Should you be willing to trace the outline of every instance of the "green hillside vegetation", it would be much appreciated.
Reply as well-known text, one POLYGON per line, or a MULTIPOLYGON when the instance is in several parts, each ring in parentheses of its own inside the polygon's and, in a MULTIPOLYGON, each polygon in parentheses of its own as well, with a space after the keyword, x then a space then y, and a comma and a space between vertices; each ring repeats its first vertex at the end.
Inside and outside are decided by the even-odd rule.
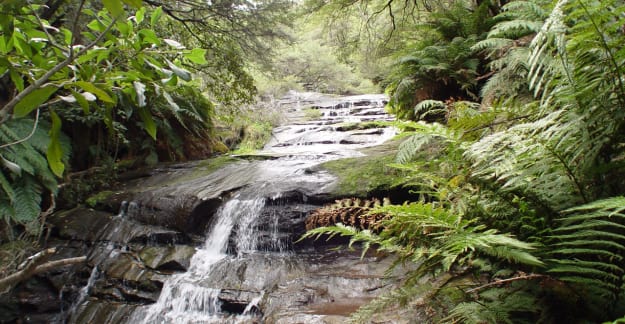
POLYGON ((382 223, 383 229, 377 233, 340 225, 314 229, 307 235, 332 234, 346 235, 366 246, 398 255, 402 264, 411 262, 417 267, 404 282, 404 287, 364 307, 353 318, 364 323, 374 314, 393 305, 415 308, 424 276, 444 274, 459 278, 474 275, 475 284, 461 288, 461 300, 442 306, 437 301, 445 299, 445 288, 432 294, 430 305, 438 310, 432 320, 465 323, 593 323, 612 320, 625 315, 624 292, 625 204, 623 178, 624 68, 622 15, 625 5, 617 1, 480 1, 420 2, 408 20, 400 2, 369 3, 393 15, 398 24, 409 20, 414 33, 394 55, 396 60, 383 82, 391 99, 388 109, 404 120, 405 138, 391 166, 408 173, 409 184, 420 189, 421 200, 376 208, 371 213, 385 213, 392 216, 382 223))

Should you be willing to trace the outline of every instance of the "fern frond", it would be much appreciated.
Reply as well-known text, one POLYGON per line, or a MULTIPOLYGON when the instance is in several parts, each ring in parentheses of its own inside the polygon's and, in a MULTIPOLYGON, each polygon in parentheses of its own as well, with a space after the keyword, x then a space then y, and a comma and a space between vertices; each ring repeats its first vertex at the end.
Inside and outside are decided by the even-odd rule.
POLYGON ((5 194, 9 201, 13 201, 15 198, 15 193, 13 187, 7 178, 5 177, 4 172, 0 171, 0 186, 5 194))
POLYGON ((14 187, 15 197, 12 203, 12 205, 15 211, 14 220, 21 223, 24 223, 36 220, 40 213, 41 193, 41 189, 32 177, 24 175, 16 182, 14 187))
POLYGON ((533 33, 538 32, 541 28, 543 24, 543 20, 532 20, 516 19, 514 20, 501 22, 496 25, 492 28, 487 37, 489 38, 506 37, 516 38, 524 36, 533 33))
POLYGON ((412 124, 415 134, 400 144, 397 155, 396 160, 399 163, 406 163, 410 161, 414 158, 421 148, 430 143, 436 139, 441 139, 447 142, 459 142, 458 134, 454 131, 440 124, 436 123, 427 124, 422 122, 412 124))
POLYGON ((623 274, 625 270, 624 256, 625 250, 625 235, 622 234, 625 229, 625 216, 622 212, 625 208, 625 197, 613 197, 573 207, 562 212, 563 217, 557 221, 562 225, 555 230, 552 238, 556 240, 550 253, 560 258, 550 260, 553 265, 547 272, 557 275, 559 279, 578 286, 593 296, 590 302, 597 302, 598 311, 609 308, 623 292, 623 274))
POLYGON ((511 47, 514 43, 513 39, 490 37, 476 43, 476 44, 471 47, 471 50, 476 51, 486 50, 493 51, 499 50, 505 48, 511 47))

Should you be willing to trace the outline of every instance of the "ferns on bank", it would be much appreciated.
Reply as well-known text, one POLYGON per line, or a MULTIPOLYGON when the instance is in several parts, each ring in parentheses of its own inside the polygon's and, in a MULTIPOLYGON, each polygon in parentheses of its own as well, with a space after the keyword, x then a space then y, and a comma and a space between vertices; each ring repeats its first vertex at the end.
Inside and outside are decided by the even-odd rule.
MULTIPOLYGON (((465 322, 511 322, 598 321, 622 316, 625 284, 625 194, 623 162, 625 137, 625 51, 621 50, 625 39, 622 26, 625 4, 615 0, 586 2, 560 0, 548 11, 544 1, 511 1, 497 18, 499 22, 486 39, 473 45, 473 51, 484 51, 491 59, 492 76, 484 88, 485 104, 495 103, 495 108, 475 107, 456 113, 437 98, 407 107, 418 113, 446 106, 449 124, 411 124, 410 134, 400 148, 395 167, 410 171, 409 182, 419 187, 422 200, 400 206, 386 206, 376 211, 392 215, 384 223, 384 230, 377 234, 342 228, 318 229, 314 232, 352 235, 352 243, 359 242, 398 254, 400 261, 412 262, 417 269, 408 275, 403 290, 382 298, 381 305, 390 305, 392 297, 402 302, 412 301, 410 293, 418 294, 417 279, 431 273, 453 273, 460 269, 495 278, 497 273, 509 277, 516 273, 535 273, 541 280, 534 282, 519 280, 503 285, 491 282, 477 292, 465 291, 465 302, 457 303, 446 320, 465 322)), ((395 92, 399 99, 413 99, 420 80, 404 77, 407 92, 395 92)), ((408 72, 424 63, 414 55, 404 61, 408 72)))
POLYGON ((553 249, 549 253, 552 258, 548 261, 553 264, 548 272, 577 287, 576 291, 581 295, 588 296, 587 300, 591 303, 593 309, 598 315, 611 310, 617 300, 623 297, 623 289, 625 270, 625 223, 625 197, 613 197, 568 209, 563 212, 563 217, 557 221, 561 224, 554 230, 553 241, 553 249))
MULTIPOLYGON (((3 220, 9 224, 27 224, 36 220, 41 210, 42 193, 47 192, 54 195, 57 191, 57 182, 55 176, 49 168, 46 159, 47 144, 49 140, 47 133, 48 126, 44 121, 35 125, 33 120, 24 118, 9 120, 0 126, 0 143, 4 145, 17 142, 24 139, 28 140, 0 148, 0 156, 4 162, 4 166, 0 161, 0 210, 0 214, 3 220), (7 163, 11 163, 15 166, 11 168, 7 167, 7 163), (30 137, 28 137, 35 126, 36 128, 30 137)), ((60 142, 66 147, 62 150, 67 153, 62 159, 67 162, 69 149, 68 138, 62 137, 60 142)))

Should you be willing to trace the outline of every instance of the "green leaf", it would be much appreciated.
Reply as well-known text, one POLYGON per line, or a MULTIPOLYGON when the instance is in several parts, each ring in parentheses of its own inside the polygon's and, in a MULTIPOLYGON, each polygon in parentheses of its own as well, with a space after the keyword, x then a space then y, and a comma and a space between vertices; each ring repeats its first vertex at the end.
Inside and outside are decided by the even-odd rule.
POLYGON ((50 168, 56 176, 61 177, 64 171, 64 165, 62 161, 63 153, 60 143, 61 129, 61 120, 57 114, 51 109, 50 113, 52 121, 52 125, 49 133, 50 137, 50 142, 48 146, 47 155, 46 155, 50 168))
POLYGON ((18 91, 23 91, 24 89, 24 81, 21 75, 16 71, 12 69, 10 71, 10 77, 15 86, 18 91))
POLYGON ((150 22, 151 26, 154 27, 162 15, 163 12, 162 7, 158 7, 152 12, 150 22))
POLYGON ((36 219, 40 212, 41 194, 41 189, 37 184, 32 177, 25 177, 27 176, 19 178, 21 179, 15 184, 15 199, 12 204, 15 210, 14 220, 21 223, 31 221, 36 219))
POLYGON ((89 109, 89 103, 85 98, 84 96, 73 90, 71 90, 71 93, 78 103, 82 108, 85 115, 89 114, 90 110, 89 109))
POLYGON ((142 0, 123 0, 124 3, 135 8, 141 8, 142 6, 142 0))
POLYGON ((72 32, 69 29, 65 28, 61 28, 61 30, 63 33, 64 44, 67 45, 71 45, 72 40, 73 36, 72 32))
POLYGON ((14 115, 17 117, 23 117, 27 115, 32 111, 37 108, 48 100, 52 94, 56 92, 57 88, 54 86, 49 86, 41 88, 35 90, 26 96, 21 100, 17 104, 14 109, 14 115))
POLYGON ((99 32, 103 32, 106 28, 100 21, 96 20, 92 20, 91 22, 87 24, 87 27, 92 30, 99 32))
POLYGON ((100 100, 104 102, 114 104, 116 103, 114 99, 105 91, 99 88, 94 84, 90 82, 82 81, 78 81, 73 84, 83 89, 84 91, 89 92, 95 94, 98 98, 100 100))
POLYGON ((161 44, 161 41, 153 30, 149 29, 143 29, 138 32, 139 35, 143 37, 143 42, 145 43, 159 45, 161 44))
POLYGON ((125 13, 124 11, 123 4, 121 0, 102 0, 102 2, 104 6, 109 12, 112 16, 116 18, 121 16, 125 13))
POLYGON ((205 57, 207 50, 199 48, 195 48, 189 52, 184 53, 184 56, 188 59, 194 63, 199 64, 206 64, 208 63, 205 57))
POLYGON ((135 20, 138 26, 144 20, 145 16, 145 7, 144 9, 143 7, 138 10, 137 11, 135 15, 135 20))
POLYGON ((156 136, 157 130, 156 125, 149 111, 144 107, 140 107, 138 110, 139 115, 142 119, 144 128, 149 135, 155 140, 156 140, 156 136))

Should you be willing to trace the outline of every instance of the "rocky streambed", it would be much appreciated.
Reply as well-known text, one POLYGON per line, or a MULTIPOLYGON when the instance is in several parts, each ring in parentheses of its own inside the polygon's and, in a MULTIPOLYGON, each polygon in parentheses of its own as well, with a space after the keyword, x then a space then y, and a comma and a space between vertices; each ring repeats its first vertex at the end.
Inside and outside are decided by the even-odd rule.
MULTIPOLYGON (((324 161, 363 156, 362 149, 382 144, 394 134, 392 128, 371 122, 393 120, 383 109, 386 98, 381 95, 333 97, 309 93, 294 93, 280 102, 289 113, 289 123, 275 129, 271 142, 257 155, 237 158, 220 168, 214 168, 210 160, 161 167, 153 170, 150 176, 131 181, 109 193, 94 209, 80 208, 56 213, 50 219, 53 229, 49 243, 58 249, 57 258, 87 255, 87 264, 38 276, 19 286, 12 295, 3 301, 1 322, 142 323, 342 323, 361 306, 394 287, 397 278, 384 275, 393 258, 370 253, 361 258, 360 252, 341 249, 342 240, 297 241, 305 231, 304 222, 308 214, 324 204, 344 197, 346 193, 337 189, 337 177, 318 165, 324 161)), ((394 312, 382 315, 379 322, 409 322, 394 312)), ((362 196, 367 192, 353 193, 362 196)))

